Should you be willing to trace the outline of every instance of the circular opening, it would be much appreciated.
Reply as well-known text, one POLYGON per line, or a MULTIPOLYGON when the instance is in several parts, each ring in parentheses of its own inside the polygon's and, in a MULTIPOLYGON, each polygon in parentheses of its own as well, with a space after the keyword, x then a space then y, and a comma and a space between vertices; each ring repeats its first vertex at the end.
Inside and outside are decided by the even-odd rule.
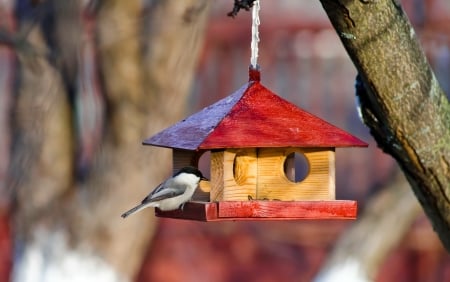
POLYGON ((293 152, 288 155, 287 156, 284 163, 284 172, 287 178, 292 182, 293 182, 297 183, 302 181, 308 176, 309 172, 309 163, 306 157, 301 153, 297 152, 293 152))

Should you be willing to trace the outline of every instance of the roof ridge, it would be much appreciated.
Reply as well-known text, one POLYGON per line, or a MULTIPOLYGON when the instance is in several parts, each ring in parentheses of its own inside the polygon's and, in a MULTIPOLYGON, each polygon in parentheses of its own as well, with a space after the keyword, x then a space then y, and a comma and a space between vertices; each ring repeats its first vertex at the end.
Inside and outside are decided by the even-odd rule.
POLYGON ((251 80, 234 93, 205 108, 148 139, 142 142, 146 145, 150 145, 190 150, 247 147, 347 147, 354 146, 364 148, 367 144, 351 134, 299 107, 269 90, 257 80, 251 80))

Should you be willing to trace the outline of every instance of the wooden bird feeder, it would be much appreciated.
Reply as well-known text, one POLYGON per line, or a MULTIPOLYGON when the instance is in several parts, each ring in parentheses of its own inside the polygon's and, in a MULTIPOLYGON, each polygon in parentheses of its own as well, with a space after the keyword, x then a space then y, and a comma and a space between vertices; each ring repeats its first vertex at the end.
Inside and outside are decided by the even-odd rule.
POLYGON ((303 110, 273 93, 261 84, 259 71, 250 68, 250 78, 248 83, 229 96, 145 140, 142 144, 173 148, 173 164, 174 172, 187 165, 198 166, 198 161, 203 153, 210 150, 210 181, 201 183, 191 202, 186 203, 183 210, 163 212, 156 208, 156 216, 163 217, 208 221, 231 220, 246 220, 331 219, 356 219, 357 207, 356 201, 335 199, 335 147, 368 147, 366 143, 344 131, 303 110), (288 179, 285 167, 291 165, 292 153, 298 153, 304 156, 307 161, 308 169, 306 177, 298 182, 288 179))

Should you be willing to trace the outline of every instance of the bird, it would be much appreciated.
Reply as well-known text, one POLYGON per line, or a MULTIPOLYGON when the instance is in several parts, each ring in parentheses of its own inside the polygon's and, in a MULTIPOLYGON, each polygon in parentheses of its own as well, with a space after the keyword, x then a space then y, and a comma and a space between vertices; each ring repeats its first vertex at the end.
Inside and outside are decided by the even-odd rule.
POLYGON ((144 198, 140 204, 127 211, 121 215, 122 218, 126 218, 130 215, 149 207, 156 207, 163 211, 167 211, 176 210, 183 207, 185 203, 191 199, 201 180, 209 180, 204 177, 198 168, 192 166, 188 166, 182 168, 172 176, 157 186, 148 196, 144 198))

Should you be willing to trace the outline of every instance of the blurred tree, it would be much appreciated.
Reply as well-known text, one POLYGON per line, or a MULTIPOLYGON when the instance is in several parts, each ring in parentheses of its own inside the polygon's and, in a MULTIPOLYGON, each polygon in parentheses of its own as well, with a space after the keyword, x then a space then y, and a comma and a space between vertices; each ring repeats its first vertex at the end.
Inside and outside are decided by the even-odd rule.
POLYGON ((170 159, 168 150, 144 148, 140 145, 143 139, 181 118, 184 114, 186 100, 197 59, 207 15, 208 0, 121 1, 117 0, 95 1, 59 0, 39 1, 19 0, 15 8, 18 22, 17 43, 14 47, 18 58, 17 80, 12 121, 13 134, 9 184, 15 201, 13 207, 15 248, 13 281, 66 281, 70 276, 70 281, 122 281, 132 279, 138 270, 155 226, 155 219, 144 213, 123 221, 120 214, 143 197, 166 176, 170 159), (89 120, 91 128, 86 127, 89 120))
POLYGON ((333 281, 374 281, 375 278, 382 264, 386 259, 389 254, 400 242, 411 228, 411 227, 421 210, 419 205, 409 189, 409 186, 404 176, 398 172, 390 183, 375 195, 371 197, 368 204, 356 223, 343 232, 314 281, 318 282, 333 281))

